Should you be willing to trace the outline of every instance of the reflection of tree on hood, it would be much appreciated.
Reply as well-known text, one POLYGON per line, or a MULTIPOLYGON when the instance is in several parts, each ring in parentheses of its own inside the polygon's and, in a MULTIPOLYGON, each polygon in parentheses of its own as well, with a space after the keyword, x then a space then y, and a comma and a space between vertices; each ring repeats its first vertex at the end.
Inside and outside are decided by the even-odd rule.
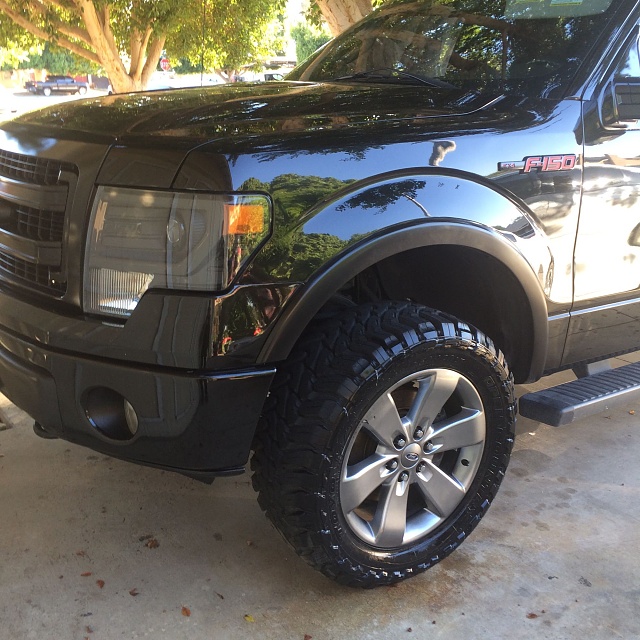
POLYGON ((260 255, 265 256, 265 264, 278 264, 277 276, 287 279, 304 279, 347 244, 336 236, 328 234, 305 234, 300 227, 302 219, 311 209, 323 200, 353 182, 353 180, 344 181, 331 177, 325 178, 292 174, 281 174, 268 183, 251 178, 244 182, 239 190, 246 191, 263 191, 270 194, 274 203, 274 211, 277 222, 274 226, 274 236, 260 255))
POLYGON ((273 179, 270 183, 262 182, 254 178, 247 179, 240 187, 240 191, 264 191, 270 194, 273 199, 279 219, 279 228, 287 229, 316 204, 349 184, 354 180, 343 181, 332 177, 323 178, 316 176, 305 176, 297 174, 283 174, 273 179))
POLYGON ((345 202, 336 208, 337 211, 344 211, 348 209, 370 209, 375 208, 379 210, 378 214, 384 213, 388 207, 403 198, 415 202, 417 195, 417 191, 424 188, 426 184, 423 180, 406 179, 402 181, 390 183, 369 189, 350 198, 345 202))

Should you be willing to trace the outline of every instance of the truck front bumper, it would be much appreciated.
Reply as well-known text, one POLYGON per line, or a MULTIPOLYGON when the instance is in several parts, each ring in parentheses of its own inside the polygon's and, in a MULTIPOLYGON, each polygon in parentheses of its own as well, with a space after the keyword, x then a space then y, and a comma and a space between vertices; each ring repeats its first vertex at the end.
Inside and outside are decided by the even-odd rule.
POLYGON ((86 446, 103 453, 138 463, 165 468, 207 481, 218 475, 241 473, 248 457, 257 422, 275 371, 269 367, 211 373, 158 366, 144 366, 121 360, 93 357, 42 346, 3 328, 0 332, 0 391, 35 420, 49 434, 86 446))

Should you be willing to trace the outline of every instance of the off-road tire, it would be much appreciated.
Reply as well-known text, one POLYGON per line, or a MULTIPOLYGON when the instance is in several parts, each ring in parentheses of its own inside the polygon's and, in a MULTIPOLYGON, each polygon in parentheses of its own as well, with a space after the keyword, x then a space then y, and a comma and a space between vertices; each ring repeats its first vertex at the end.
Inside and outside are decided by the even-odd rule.
MULTIPOLYGON (((367 588, 394 583, 428 569, 452 552, 474 529, 494 499, 507 468, 514 437, 516 411, 513 381, 502 355, 480 331, 451 316, 418 305, 402 302, 385 302, 356 307, 310 327, 277 373, 259 425, 252 458, 253 484, 264 512, 300 556, 319 571, 342 584, 367 588), (351 457, 362 432, 367 440, 378 402, 386 403, 386 392, 406 380, 415 399, 433 371, 463 381, 462 392, 478 406, 485 425, 482 444, 428 457, 434 443, 417 439, 400 452, 401 468, 392 472, 393 461, 379 471, 401 483, 404 472, 407 483, 425 479, 417 473, 422 468, 447 465, 446 474, 469 473, 469 457, 473 470, 459 503, 444 510, 439 521, 426 507, 411 514, 411 528, 399 544, 378 541, 368 530, 367 516, 355 509, 345 514, 342 504, 351 457), (415 468, 405 458, 416 459, 416 452, 425 459, 415 468)), ((446 403, 435 426, 452 411, 446 403)), ((382 453, 392 455, 388 442, 382 453)))

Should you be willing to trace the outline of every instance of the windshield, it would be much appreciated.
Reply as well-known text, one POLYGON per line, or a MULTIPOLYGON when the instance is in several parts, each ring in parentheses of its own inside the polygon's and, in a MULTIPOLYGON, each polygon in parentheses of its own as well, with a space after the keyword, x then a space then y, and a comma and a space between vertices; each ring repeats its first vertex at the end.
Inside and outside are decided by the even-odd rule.
POLYGON ((387 2, 383 7, 326 45, 289 74, 288 79, 315 82, 342 80, 376 82, 421 82, 435 86, 477 89, 496 84, 503 90, 516 89, 546 95, 572 76, 608 23, 614 10, 613 0, 504 0, 496 2, 474 0, 406 1, 387 2))

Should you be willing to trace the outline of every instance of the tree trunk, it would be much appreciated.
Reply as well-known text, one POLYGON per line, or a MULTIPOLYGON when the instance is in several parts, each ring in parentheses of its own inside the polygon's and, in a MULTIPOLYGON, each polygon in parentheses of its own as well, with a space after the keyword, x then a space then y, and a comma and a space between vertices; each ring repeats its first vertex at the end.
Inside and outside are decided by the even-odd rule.
MULTIPOLYGON (((148 79, 148 75, 143 73, 143 67, 140 58, 146 53, 141 50, 135 52, 137 69, 131 69, 128 73, 121 59, 110 24, 109 8, 107 4, 100 10, 95 4, 95 0, 76 0, 77 5, 80 9, 88 35, 99 60, 106 72, 114 92, 119 93, 139 90, 143 89, 148 79)), ((152 54, 158 54, 153 64, 154 69, 161 51, 154 50, 152 54)), ((145 66, 152 63, 148 57, 145 66)))
POLYGON ((338 35, 347 28, 367 15, 372 11, 372 4, 371 0, 316 0, 317 5, 329 27, 333 36, 338 35))

